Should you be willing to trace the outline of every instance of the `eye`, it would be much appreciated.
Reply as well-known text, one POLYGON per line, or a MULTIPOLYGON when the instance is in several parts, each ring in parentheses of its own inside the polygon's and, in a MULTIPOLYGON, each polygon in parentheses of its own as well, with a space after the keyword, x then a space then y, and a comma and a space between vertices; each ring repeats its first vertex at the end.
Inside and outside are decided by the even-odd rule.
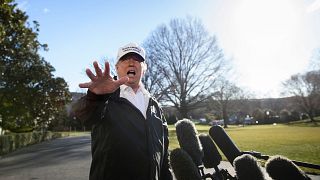
POLYGON ((132 59, 139 62, 143 62, 143 59, 142 58, 138 56, 134 56, 132 59))

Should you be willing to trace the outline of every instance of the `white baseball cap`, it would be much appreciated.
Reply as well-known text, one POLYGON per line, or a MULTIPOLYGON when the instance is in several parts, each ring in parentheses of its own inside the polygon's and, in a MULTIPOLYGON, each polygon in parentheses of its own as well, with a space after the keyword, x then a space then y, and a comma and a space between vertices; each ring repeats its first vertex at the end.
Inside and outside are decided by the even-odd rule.
POLYGON ((145 50, 140 46, 136 43, 130 43, 124 46, 119 48, 117 56, 117 61, 118 61, 125 55, 129 53, 133 53, 137 54, 143 58, 144 61, 145 59, 145 50))

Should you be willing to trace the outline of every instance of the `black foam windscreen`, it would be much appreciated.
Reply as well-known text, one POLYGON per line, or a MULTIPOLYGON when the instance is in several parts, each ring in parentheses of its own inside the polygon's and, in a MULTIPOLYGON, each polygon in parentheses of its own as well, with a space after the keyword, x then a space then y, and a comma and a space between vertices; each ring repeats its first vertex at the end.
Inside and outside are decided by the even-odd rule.
POLYGON ((260 165, 257 161, 255 157, 252 156, 247 154, 243 154, 245 155, 238 156, 238 157, 234 159, 233 165, 236 172, 236 177, 237 175, 238 180, 264 180, 265 178, 260 165))
POLYGON ((201 177, 197 167, 193 162, 193 161, 187 152, 182 149, 179 148, 173 149, 170 154, 170 163, 175 176, 177 180, 201 180, 201 177))
POLYGON ((198 134, 194 124, 192 121, 185 119, 184 120, 180 120, 175 124, 177 137, 180 147, 184 150, 189 154, 193 161, 197 166, 202 165, 203 151, 200 141, 197 135, 198 134))
POLYGON ((276 180, 293 180, 291 179, 298 180, 310 180, 310 177, 309 177, 297 166, 289 159, 285 157, 281 156, 271 156, 266 163, 266 170, 271 178, 272 178, 276 180))
POLYGON ((203 158, 203 163, 206 168, 213 168, 219 165, 222 158, 218 150, 210 136, 206 134, 199 134, 199 136, 198 136, 203 148, 204 155, 203 158))
POLYGON ((235 145, 231 139, 224 130, 221 126, 212 126, 209 131, 209 133, 212 138, 216 144, 220 149, 226 157, 231 164, 233 163, 234 159, 242 154, 238 147, 235 145))

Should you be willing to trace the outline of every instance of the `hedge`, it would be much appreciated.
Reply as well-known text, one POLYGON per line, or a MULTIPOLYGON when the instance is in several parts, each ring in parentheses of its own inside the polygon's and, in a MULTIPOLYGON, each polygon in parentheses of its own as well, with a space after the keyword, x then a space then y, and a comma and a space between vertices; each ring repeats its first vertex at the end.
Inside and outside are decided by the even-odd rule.
POLYGON ((52 132, 49 131, 45 132, 39 132, 19 133, 14 133, 7 135, 1 135, 0 138, 0 156, 11 152, 23 147, 34 144, 42 142, 47 140, 59 138, 65 136, 67 136, 67 134, 63 134, 58 132, 52 132))

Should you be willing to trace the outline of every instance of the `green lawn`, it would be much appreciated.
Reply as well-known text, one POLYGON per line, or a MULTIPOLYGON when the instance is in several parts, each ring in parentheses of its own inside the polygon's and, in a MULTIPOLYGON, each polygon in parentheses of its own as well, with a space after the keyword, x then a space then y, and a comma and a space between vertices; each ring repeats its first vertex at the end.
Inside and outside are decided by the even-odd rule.
MULTIPOLYGON (((244 126, 246 127, 238 126, 231 126, 225 130, 227 133, 238 147, 241 151, 247 151, 251 150, 258 151, 266 155, 282 155, 288 157, 289 159, 307 162, 316 164, 320 164, 320 128, 319 123, 317 124, 300 122, 288 125, 283 124, 273 125, 264 125, 244 126)), ((170 125, 169 128, 170 143, 169 148, 171 150, 180 146, 179 145, 176 136, 175 129, 174 125, 170 125)), ((209 134, 210 126, 200 125, 195 125, 199 133, 204 133, 209 134)), ((316 173, 320 173, 320 171, 311 171, 316 173)))

